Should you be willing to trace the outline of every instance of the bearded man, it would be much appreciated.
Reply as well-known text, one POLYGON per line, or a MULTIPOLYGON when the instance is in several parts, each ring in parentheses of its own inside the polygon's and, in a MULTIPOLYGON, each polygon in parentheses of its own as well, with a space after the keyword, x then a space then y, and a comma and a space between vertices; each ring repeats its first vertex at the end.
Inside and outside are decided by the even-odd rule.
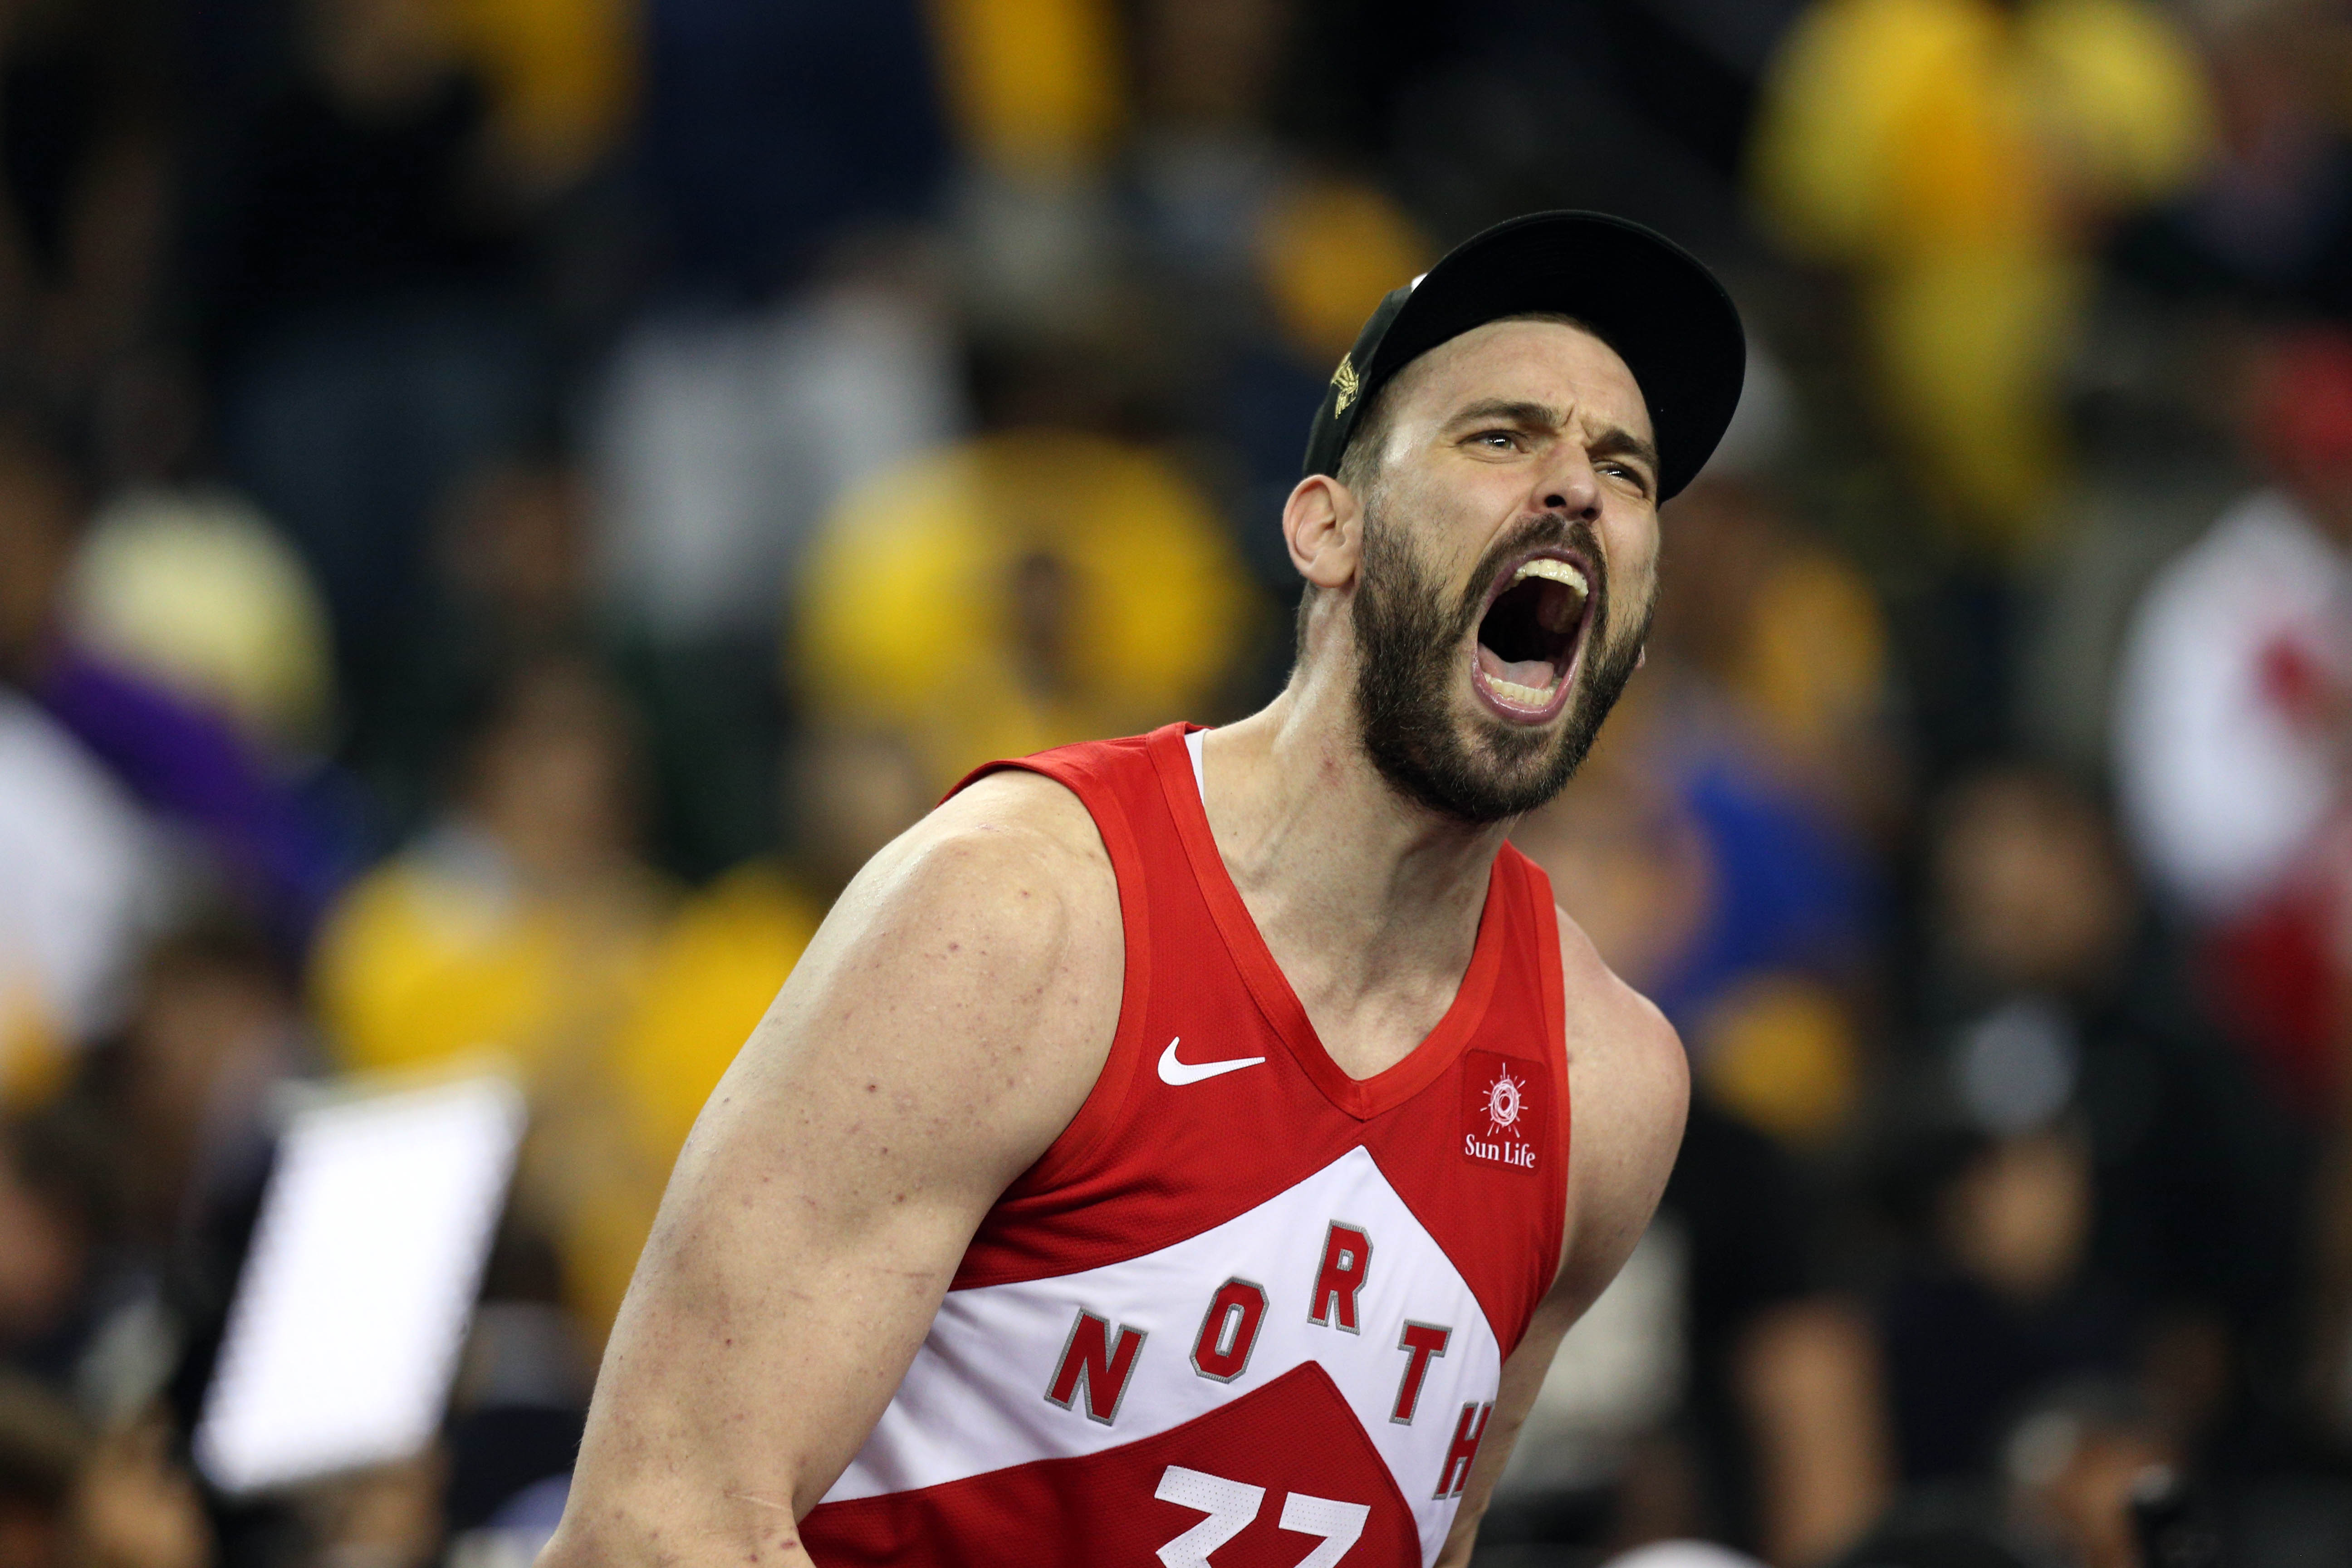
POLYGON ((1524 216, 1478 236, 1383 302, 1332 378, 1281 527, 1306 588, 1292 678, 1265 710, 1219 731, 1184 725, 985 767, 852 883, 707 1108, 686 1150, 607 1352, 566 1514, 545 1563, 1068 1565, 1464 1564, 1491 1487, 1561 1336, 1612 1278, 1645 1226, 1675 1155, 1687 1095, 1685 1060, 1670 1026, 1606 968, 1506 834, 1565 784, 1639 659, 1655 592, 1659 507, 1705 463, 1737 404, 1745 349, 1730 300, 1696 260, 1646 229, 1594 214, 1524 216))

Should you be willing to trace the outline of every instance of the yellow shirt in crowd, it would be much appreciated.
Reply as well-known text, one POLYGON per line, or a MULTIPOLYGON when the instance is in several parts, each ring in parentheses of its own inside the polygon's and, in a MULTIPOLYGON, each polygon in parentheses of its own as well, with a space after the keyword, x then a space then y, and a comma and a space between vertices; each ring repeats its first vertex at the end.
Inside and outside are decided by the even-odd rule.
POLYGON ((587 1332, 600 1340, 617 1310, 677 1152, 696 1115, 804 949, 824 910, 776 868, 758 863, 728 875, 668 914, 642 887, 541 897, 429 853, 410 851, 362 880, 332 912, 320 939, 313 977, 321 1020, 340 1065, 356 1072, 420 1068, 490 1054, 512 1061, 527 1080, 534 1114, 517 1203, 555 1238, 565 1268, 567 1297, 587 1332))

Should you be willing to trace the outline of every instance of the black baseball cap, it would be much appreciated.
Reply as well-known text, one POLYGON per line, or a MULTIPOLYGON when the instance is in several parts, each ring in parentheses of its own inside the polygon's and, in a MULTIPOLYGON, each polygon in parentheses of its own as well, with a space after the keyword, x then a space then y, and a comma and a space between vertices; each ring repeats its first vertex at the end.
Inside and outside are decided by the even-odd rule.
POLYGON ((1727 291, 1706 267, 1681 247, 1639 224, 1597 212, 1557 211, 1521 216, 1488 228, 1455 247, 1420 278, 1387 294, 1339 365, 1315 414, 1302 474, 1334 474, 1362 411, 1403 365, 1442 342, 1498 318, 1538 311, 1565 313, 1586 324, 1624 360, 1644 395, 1661 456, 1660 500, 1673 497, 1695 478, 1718 443, 1739 400, 1747 348, 1738 315, 1727 291))

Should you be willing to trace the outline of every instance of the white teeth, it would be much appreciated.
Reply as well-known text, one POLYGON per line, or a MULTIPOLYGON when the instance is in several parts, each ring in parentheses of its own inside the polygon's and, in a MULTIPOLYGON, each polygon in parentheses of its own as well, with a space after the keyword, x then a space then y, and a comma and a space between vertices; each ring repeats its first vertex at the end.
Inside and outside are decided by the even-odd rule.
POLYGON ((1573 563, 1554 558, 1539 557, 1522 564, 1514 574, 1513 583, 1530 577, 1538 577, 1565 584, 1574 588, 1580 595, 1590 594, 1586 577, 1573 563))
POLYGON ((1486 676, 1487 684, 1496 694, 1512 702, 1532 708, 1540 708, 1548 703, 1557 687, 1557 681, 1542 689, 1533 688, 1492 676, 1486 676))

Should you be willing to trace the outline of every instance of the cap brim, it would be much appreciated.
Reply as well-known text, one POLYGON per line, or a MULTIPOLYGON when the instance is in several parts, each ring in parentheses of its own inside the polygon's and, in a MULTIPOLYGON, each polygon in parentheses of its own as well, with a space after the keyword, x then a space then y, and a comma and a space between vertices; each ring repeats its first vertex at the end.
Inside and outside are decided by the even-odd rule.
POLYGON ((1424 352, 1488 321, 1530 312, 1565 313, 1586 324, 1625 361, 1644 396, 1661 458, 1660 499, 1682 490, 1705 464, 1728 426, 1744 381, 1746 344, 1738 315, 1727 291, 1701 262, 1669 239, 1630 221, 1594 212, 1549 212, 1520 216, 1487 229, 1450 252, 1398 300, 1392 295, 1368 326, 1367 336, 1389 318, 1354 368, 1361 385, 1342 408, 1328 392, 1307 455, 1308 472, 1333 472, 1359 413, 1400 369, 1424 352))

